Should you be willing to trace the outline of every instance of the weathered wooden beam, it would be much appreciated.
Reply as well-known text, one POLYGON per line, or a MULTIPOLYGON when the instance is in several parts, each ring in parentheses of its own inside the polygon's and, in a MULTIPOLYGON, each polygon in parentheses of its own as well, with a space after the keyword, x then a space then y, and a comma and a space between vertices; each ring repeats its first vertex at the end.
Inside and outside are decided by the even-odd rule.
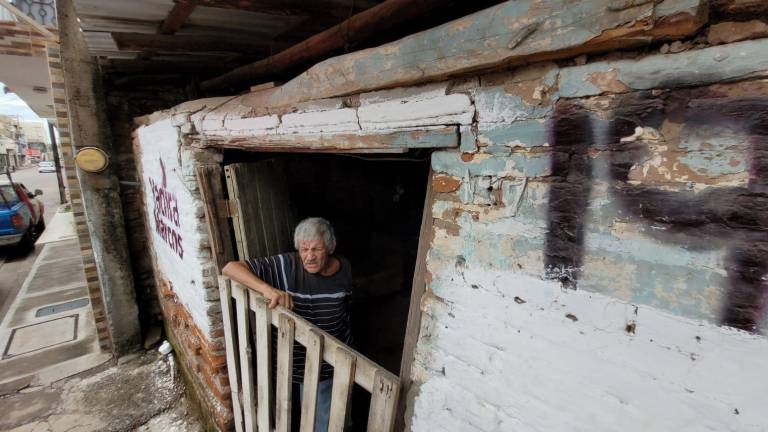
POLYGON ((168 35, 176 33, 183 25, 200 2, 197 0, 176 0, 174 5, 166 17, 160 25, 157 33, 168 35))
POLYGON ((434 129, 405 131, 394 132, 385 134, 344 134, 310 135, 288 134, 230 138, 208 138, 195 140, 193 145, 200 147, 208 147, 227 148, 261 152, 270 151, 300 152, 304 151, 323 152, 365 152, 373 150, 382 151, 406 151, 410 148, 451 148, 458 147, 460 137, 457 126, 434 129))
POLYGON ((270 47, 268 43, 260 42, 256 39, 216 37, 212 37, 208 35, 181 35, 159 34, 131 33, 116 32, 111 34, 119 49, 125 51, 139 51, 150 50, 160 52, 224 52, 250 54, 265 54, 270 52, 270 47))
POLYGON ((433 9, 445 4, 447 0, 388 0, 376 6, 360 13, 327 30, 313 36, 275 55, 248 65, 243 66, 219 77, 203 82, 201 87, 204 91, 227 87, 234 87, 285 71, 293 67, 317 61, 328 53, 351 43, 357 43, 390 27, 421 15, 433 9))
MULTIPOLYGON (((543 3, 537 0, 520 0, 506 2, 433 29, 376 48, 359 51, 323 61, 276 90, 242 97, 248 106, 279 107, 310 100, 339 96, 384 88, 416 84, 443 79, 456 75, 539 61, 573 57, 582 54, 639 46, 659 40, 674 39, 694 34, 707 20, 707 0, 665 0, 660 3, 652 2, 619 11, 608 10, 614 0, 596 0, 582 3, 575 9, 569 0, 551 0, 543 3)), ((248 80, 251 72, 263 70, 252 65, 204 83, 203 88, 208 89, 229 85, 241 79, 248 80)))

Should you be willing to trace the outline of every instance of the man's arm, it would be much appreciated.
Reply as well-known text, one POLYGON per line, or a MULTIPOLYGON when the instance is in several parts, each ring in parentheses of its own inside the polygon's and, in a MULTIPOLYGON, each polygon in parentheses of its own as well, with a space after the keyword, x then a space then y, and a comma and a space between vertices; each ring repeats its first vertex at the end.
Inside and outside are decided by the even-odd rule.
POLYGON ((291 310, 293 306, 292 298, 287 292, 279 290, 271 286, 255 275, 249 268, 246 263, 239 261, 231 261, 226 264, 222 270, 223 275, 252 289, 258 292, 270 301, 269 308, 273 308, 279 304, 291 310))

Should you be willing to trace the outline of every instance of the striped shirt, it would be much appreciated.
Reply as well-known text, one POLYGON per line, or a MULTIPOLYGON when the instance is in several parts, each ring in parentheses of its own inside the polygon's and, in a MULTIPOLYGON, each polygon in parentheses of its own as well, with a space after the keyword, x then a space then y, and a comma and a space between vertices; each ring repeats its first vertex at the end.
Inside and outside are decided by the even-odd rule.
MULTIPOLYGON (((298 252, 291 252, 268 257, 251 258, 247 262, 250 269, 256 276, 277 289, 288 292, 293 298, 294 312, 346 344, 352 343, 350 319, 347 309, 347 304, 352 293, 351 265, 346 258, 336 256, 340 263, 339 271, 330 276, 309 273, 303 267, 298 252)), ((302 384, 303 380, 306 351, 302 345, 295 341, 294 348, 293 382, 302 384)), ((333 368, 323 361, 320 376, 321 381, 333 377, 333 368)))

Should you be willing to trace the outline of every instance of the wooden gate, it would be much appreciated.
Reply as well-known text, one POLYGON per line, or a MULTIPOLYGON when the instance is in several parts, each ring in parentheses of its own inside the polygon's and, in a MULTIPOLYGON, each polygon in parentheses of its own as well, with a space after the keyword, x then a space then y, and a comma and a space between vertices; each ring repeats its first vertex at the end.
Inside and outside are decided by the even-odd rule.
POLYGON ((306 348, 306 360, 304 374, 304 393, 302 398, 300 432, 312 432, 314 423, 316 399, 321 361, 331 364, 334 369, 329 431, 343 432, 352 389, 354 382, 372 394, 367 427, 368 432, 390 432, 394 424, 399 392, 399 378, 292 312, 280 306, 269 310, 266 301, 260 294, 224 277, 220 277, 220 289, 229 379, 231 388, 236 431, 267 431, 290 432, 291 426, 293 347, 295 340, 306 348), (271 334, 273 326, 277 328, 277 346, 276 373, 273 384, 271 334), (250 336, 255 333, 255 354, 250 336))
MULTIPOLYGON (((372 394, 367 431, 388 432, 393 428, 399 392, 399 378, 294 313, 282 307, 270 310, 260 294, 222 276, 219 285, 225 336, 227 361, 237 431, 286 432, 291 431, 292 380, 294 340, 306 348, 306 357, 300 428, 300 432, 311 432, 314 424, 316 397, 321 364, 323 360, 333 366, 334 370, 329 431, 343 431, 352 389, 354 382, 372 394), (277 359, 272 358, 272 326, 277 329, 277 359), (276 375, 271 372, 276 361, 276 375)), ((297 221, 283 179, 286 169, 280 160, 268 160, 255 163, 233 164, 225 167, 229 204, 228 212, 232 217, 239 259, 244 260, 253 256, 268 256, 293 250, 292 234, 297 221)))

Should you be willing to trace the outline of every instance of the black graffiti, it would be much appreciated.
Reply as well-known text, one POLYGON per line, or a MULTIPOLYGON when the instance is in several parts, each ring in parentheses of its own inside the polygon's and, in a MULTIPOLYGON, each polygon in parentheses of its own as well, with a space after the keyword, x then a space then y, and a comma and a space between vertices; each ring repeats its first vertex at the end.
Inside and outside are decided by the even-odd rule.
POLYGON ((698 99, 694 91, 681 91, 663 96, 655 96, 649 92, 630 94, 619 99, 610 120, 606 139, 601 148, 592 133, 593 123, 586 109, 572 101, 558 102, 550 129, 553 150, 552 169, 555 180, 551 188, 548 206, 549 230, 545 247, 545 265, 547 277, 560 280, 567 287, 575 288, 579 279, 584 253, 584 222, 593 169, 589 151, 598 147, 608 152, 610 178, 613 195, 634 221, 652 224, 659 229, 654 237, 666 243, 684 242, 686 247, 696 249, 727 248, 727 264, 728 285, 720 317, 721 324, 756 332, 768 302, 768 160, 768 98, 752 97, 714 97, 698 99), (630 169, 648 156, 648 146, 642 142, 622 142, 621 138, 633 135, 638 126, 660 129, 665 120, 685 124, 689 127, 720 125, 729 130, 741 130, 748 139, 748 150, 744 156, 750 160, 749 182, 746 186, 709 188, 696 192, 692 190, 666 190, 653 186, 645 186, 630 182, 630 169))

